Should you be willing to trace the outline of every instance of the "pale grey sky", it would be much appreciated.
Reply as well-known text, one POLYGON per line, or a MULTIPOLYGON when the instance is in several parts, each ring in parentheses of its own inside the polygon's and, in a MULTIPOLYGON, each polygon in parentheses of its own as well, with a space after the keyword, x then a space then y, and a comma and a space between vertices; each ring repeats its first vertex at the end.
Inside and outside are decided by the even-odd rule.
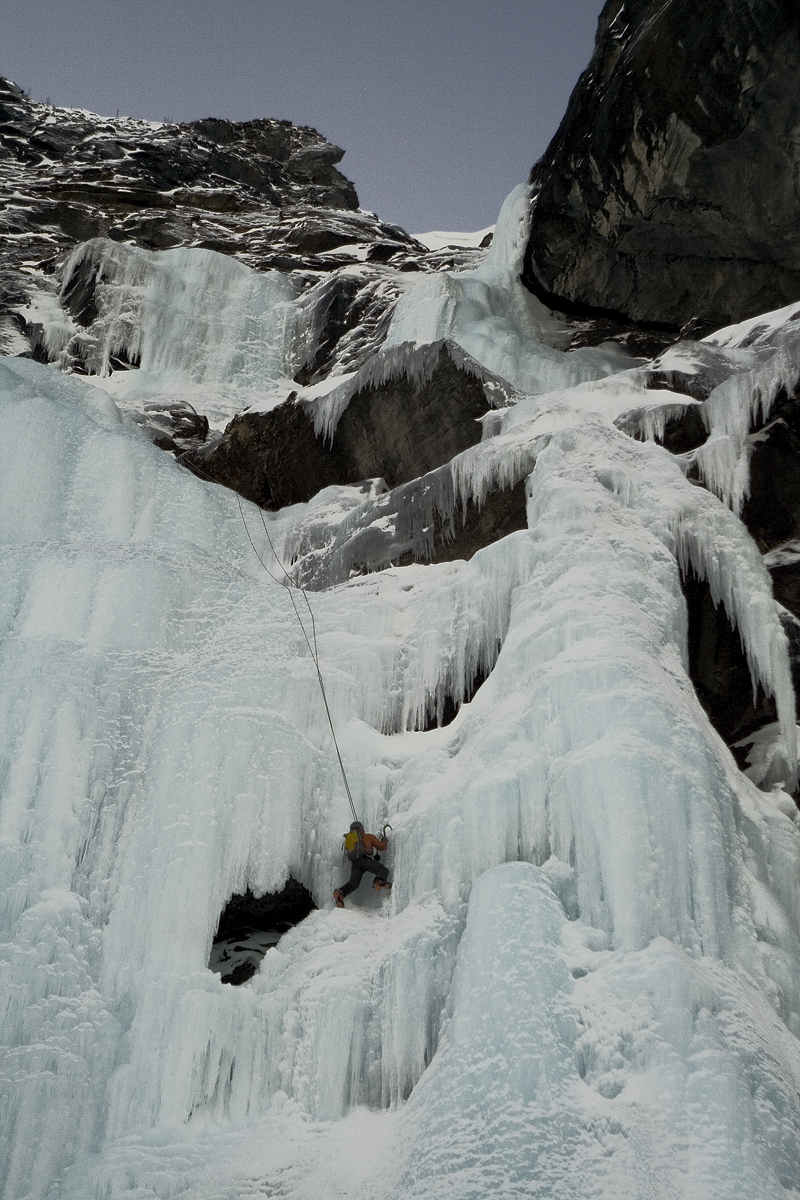
POLYGON ((572 88, 590 58, 601 0, 405 0, 2 0, 0 72, 29 90, 34 99, 96 111, 155 119, 190 120, 210 115, 241 120, 269 115, 311 125, 347 151, 340 169, 355 182, 362 205, 416 233, 432 229, 479 229, 493 222, 505 194, 524 178, 558 126, 572 88))

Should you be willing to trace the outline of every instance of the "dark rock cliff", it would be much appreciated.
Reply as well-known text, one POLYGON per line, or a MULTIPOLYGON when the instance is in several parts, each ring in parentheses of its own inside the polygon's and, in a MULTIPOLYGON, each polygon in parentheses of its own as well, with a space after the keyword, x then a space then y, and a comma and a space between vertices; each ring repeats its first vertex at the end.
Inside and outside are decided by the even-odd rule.
POLYGON ((609 0, 601 13, 594 55, 577 85, 557 135, 530 175, 538 190, 524 276, 527 285, 548 303, 570 311, 604 310, 638 321, 679 327, 695 316, 719 325, 782 306, 800 296, 800 8, 793 0, 609 0))

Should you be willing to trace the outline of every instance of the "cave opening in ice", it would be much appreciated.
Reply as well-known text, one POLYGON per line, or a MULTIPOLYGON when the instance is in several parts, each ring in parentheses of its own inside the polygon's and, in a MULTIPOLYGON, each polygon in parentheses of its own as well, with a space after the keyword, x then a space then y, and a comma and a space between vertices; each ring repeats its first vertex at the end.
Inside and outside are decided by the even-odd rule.
POLYGON ((317 908, 310 893, 301 883, 289 877, 281 890, 256 896, 248 887, 244 893, 231 895, 220 915, 209 958, 209 969, 220 976, 223 983, 242 985, 255 974, 266 952, 278 943, 283 935, 302 921, 317 908))
POLYGON ((443 697, 435 696, 431 697, 430 703, 422 730, 427 732, 450 725, 455 719, 461 709, 462 705, 471 701, 490 674, 490 667, 477 666, 471 680, 464 689, 462 694, 457 694, 450 690, 446 691, 443 697))

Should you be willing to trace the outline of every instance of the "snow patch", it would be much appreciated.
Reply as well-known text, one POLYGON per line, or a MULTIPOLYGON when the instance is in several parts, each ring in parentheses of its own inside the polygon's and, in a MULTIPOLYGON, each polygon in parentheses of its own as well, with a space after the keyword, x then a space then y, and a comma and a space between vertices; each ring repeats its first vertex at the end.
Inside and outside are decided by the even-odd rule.
POLYGON ((495 229, 494 224, 483 229, 470 233, 458 232, 434 231, 413 235, 417 241, 432 251, 436 251, 447 248, 480 248, 487 236, 494 233, 495 229))

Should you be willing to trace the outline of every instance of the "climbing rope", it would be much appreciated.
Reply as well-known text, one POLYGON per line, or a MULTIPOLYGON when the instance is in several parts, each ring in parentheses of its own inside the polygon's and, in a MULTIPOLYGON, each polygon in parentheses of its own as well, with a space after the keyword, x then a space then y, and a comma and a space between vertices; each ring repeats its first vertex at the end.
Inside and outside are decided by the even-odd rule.
POLYGON ((281 569, 285 578, 285 583, 277 578, 267 567, 258 551, 249 530, 239 494, 235 493, 240 514, 248 539, 255 554, 264 569, 276 583, 286 588, 296 617, 315 667, 325 709, 348 800, 354 820, 358 822, 358 818, 340 750, 320 668, 314 615, 306 591, 292 579, 281 560, 277 554, 266 524, 262 509, 258 509, 263 529, 275 561, 281 569), (293 595, 294 590, 300 591, 307 607, 311 623, 312 638, 310 640, 293 595))
MULTIPOLYGON (((258 550, 249 530, 239 494, 234 491, 241 520, 253 551, 261 566, 273 581, 287 590, 293 609, 316 670, 319 685, 332 736, 334 746, 350 808, 355 822, 359 820, 355 807, 338 742, 319 663, 315 619, 306 591, 294 581, 276 551, 261 509, 258 510, 264 532, 274 559, 283 573, 284 580, 280 579, 270 570, 258 550), (293 594, 296 589, 301 593, 306 605, 311 623, 311 637, 310 639, 293 594)), ((213 483, 218 483, 193 462, 191 469, 213 483)))

